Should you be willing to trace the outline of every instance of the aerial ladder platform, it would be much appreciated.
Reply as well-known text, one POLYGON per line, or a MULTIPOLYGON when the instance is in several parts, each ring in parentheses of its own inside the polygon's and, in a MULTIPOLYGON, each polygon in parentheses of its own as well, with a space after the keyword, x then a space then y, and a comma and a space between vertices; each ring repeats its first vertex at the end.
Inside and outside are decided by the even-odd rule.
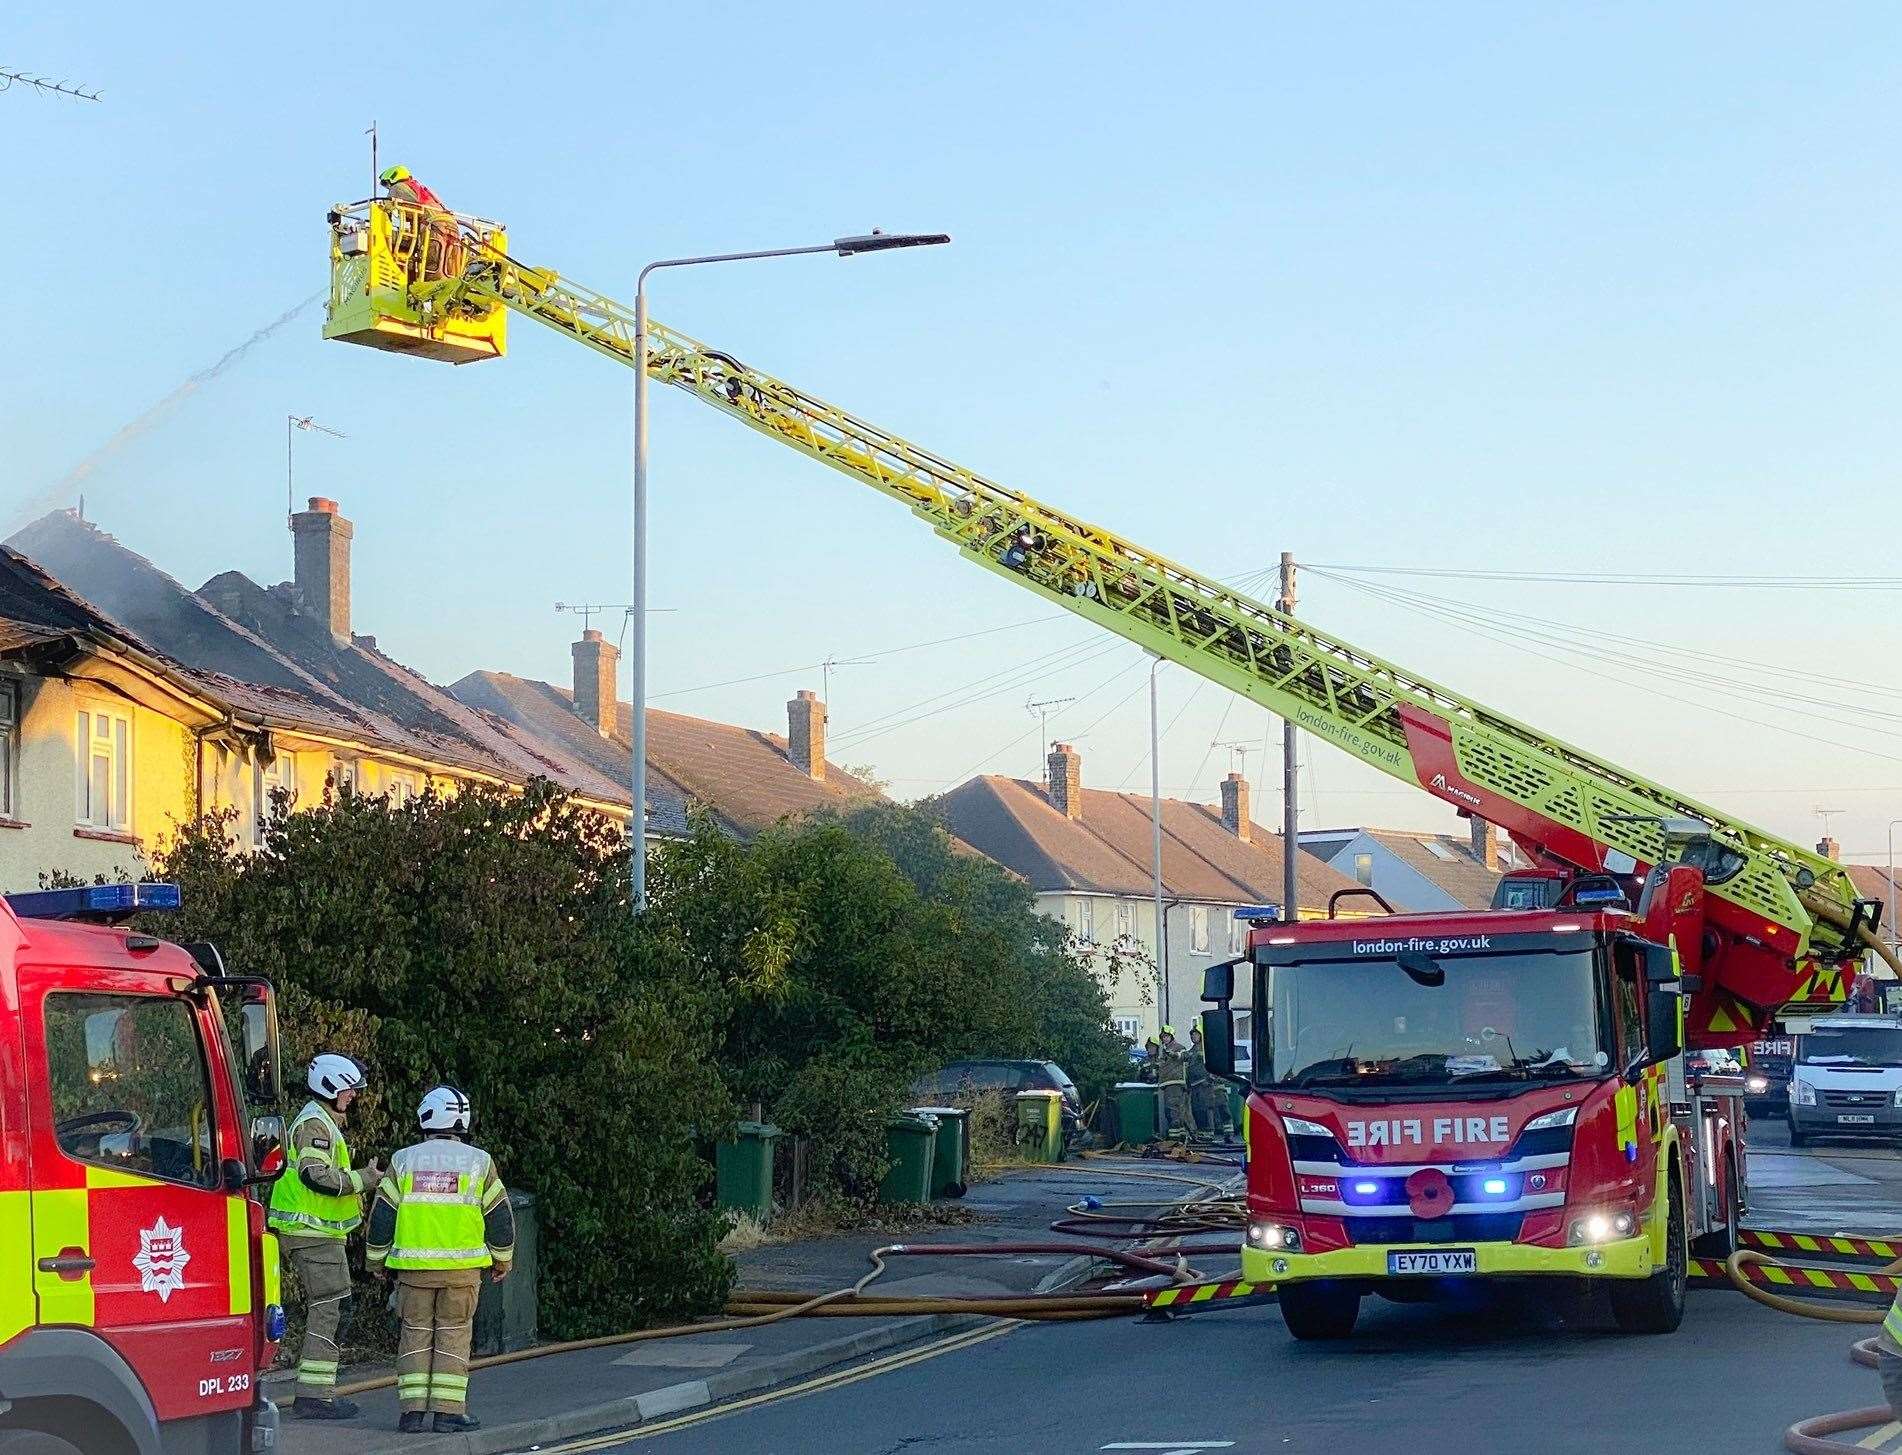
MULTIPOLYGON (((1702 923, 1678 947, 1692 988, 1685 1025, 1689 1045, 1732 1046, 1767 1032, 1785 1003, 1843 1001, 1867 949, 1897 962, 1875 933, 1881 904, 1858 896, 1843 865, 1641 776, 1342 640, 1092 523, 982 476, 650 318, 644 360, 650 379, 677 387, 776 441, 811 456, 905 505, 969 561, 1244 697, 1358 759, 1506 831, 1534 862, 1575 872, 1642 875, 1658 864, 1689 863, 1702 870, 1707 894, 1702 923)), ((503 357, 510 313, 531 319, 624 365, 636 365, 633 307, 509 255, 504 228, 479 218, 377 198, 330 209, 331 275, 325 337, 459 364, 503 357)))

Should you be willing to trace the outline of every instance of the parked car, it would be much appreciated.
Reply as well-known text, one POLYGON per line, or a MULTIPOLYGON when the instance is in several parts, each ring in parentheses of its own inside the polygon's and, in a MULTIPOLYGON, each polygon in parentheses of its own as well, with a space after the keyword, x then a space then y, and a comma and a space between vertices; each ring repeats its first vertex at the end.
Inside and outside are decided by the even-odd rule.
POLYGON ((1080 1092, 1064 1071, 1053 1062, 1038 1060, 972 1059, 955 1061, 939 1071, 921 1078, 911 1087, 911 1095, 918 1104, 943 1102, 978 1092, 997 1092, 1009 1095, 1028 1090, 1054 1090, 1062 1093, 1065 1122, 1074 1122, 1081 1112, 1080 1092))

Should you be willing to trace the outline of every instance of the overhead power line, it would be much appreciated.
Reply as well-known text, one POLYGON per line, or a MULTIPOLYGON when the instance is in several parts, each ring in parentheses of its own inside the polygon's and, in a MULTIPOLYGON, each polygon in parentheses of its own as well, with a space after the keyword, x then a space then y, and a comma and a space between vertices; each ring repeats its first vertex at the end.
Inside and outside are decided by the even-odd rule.
POLYGON ((1748 589, 1851 590, 1902 590, 1902 576, 1849 577, 1835 576, 1822 572, 1802 575, 1609 572, 1561 572, 1384 566, 1331 563, 1314 564, 1301 562, 1302 569, 1353 574, 1524 582, 1748 589))

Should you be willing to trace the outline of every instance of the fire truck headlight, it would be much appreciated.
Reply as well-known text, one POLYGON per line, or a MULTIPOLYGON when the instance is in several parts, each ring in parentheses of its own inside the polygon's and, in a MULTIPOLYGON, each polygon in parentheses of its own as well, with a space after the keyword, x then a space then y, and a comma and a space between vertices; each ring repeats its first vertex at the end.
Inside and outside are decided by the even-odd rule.
POLYGON ((1250 1246, 1258 1249, 1298 1251, 1302 1245, 1299 1229, 1269 1222, 1250 1221, 1247 1230, 1247 1240, 1250 1246))
POLYGON ((1573 1220, 1568 1228, 1568 1243, 1575 1246, 1598 1244, 1632 1236, 1637 1230, 1637 1219, 1629 1210, 1589 1212, 1573 1220))
POLYGON ((1762 1075, 1753 1074, 1746 1077, 1745 1084, 1745 1090, 1748 1095, 1761 1095, 1768 1091, 1769 1085, 1769 1079, 1762 1075))

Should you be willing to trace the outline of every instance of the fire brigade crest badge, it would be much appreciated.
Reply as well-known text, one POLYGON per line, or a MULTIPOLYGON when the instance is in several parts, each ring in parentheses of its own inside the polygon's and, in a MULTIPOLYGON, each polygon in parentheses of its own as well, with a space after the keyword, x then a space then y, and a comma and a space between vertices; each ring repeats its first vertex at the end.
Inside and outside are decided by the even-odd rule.
POLYGON ((140 1231, 141 1249, 131 1262, 141 1275, 141 1291, 156 1293, 163 1303, 168 1302, 172 1293, 184 1286, 184 1271, 191 1257, 184 1247, 182 1229, 172 1227, 161 1215, 152 1227, 140 1231))

